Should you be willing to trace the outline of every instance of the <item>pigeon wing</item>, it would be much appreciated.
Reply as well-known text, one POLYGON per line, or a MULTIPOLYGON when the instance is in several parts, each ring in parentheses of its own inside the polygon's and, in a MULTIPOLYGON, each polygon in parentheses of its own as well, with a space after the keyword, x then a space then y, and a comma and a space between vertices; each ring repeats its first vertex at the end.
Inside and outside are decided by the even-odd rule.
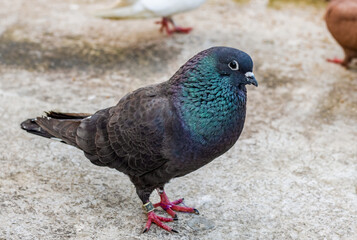
POLYGON ((116 106, 99 111, 90 118, 83 120, 77 132, 77 142, 81 149, 85 151, 86 155, 94 164, 112 167, 129 175, 136 176, 144 174, 153 170, 159 167, 168 161, 161 154, 165 132, 165 126, 170 120, 170 109, 168 100, 161 91, 159 85, 139 89, 123 97, 116 106))

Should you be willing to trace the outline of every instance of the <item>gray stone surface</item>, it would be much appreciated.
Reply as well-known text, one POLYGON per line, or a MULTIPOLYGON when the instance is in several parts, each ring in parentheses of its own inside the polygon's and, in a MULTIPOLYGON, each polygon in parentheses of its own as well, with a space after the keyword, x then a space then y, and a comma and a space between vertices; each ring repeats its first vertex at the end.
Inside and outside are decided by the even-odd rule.
MULTIPOLYGON (((191 34, 168 37, 159 33, 153 19, 145 20, 111 21, 92 18, 88 13, 112 1, 95 0, 0 0, 0 235, 0 239, 248 239, 357 239, 357 70, 348 71, 324 60, 328 57, 343 56, 342 51, 328 33, 323 21, 323 8, 301 7, 268 8, 265 1, 252 0, 244 5, 232 1, 212 0, 197 10, 174 17, 178 23, 196 27, 191 34), (255 72, 260 85, 257 89, 249 86, 248 112, 246 125, 240 140, 229 152, 192 174, 172 181, 167 186, 167 192, 172 200, 185 196, 185 203, 200 210, 201 216, 179 213, 179 221, 168 224, 178 230, 180 234, 170 234, 154 226, 148 234, 141 234, 145 223, 145 217, 133 187, 126 176, 113 170, 94 166, 75 148, 34 136, 20 130, 19 123, 26 118, 40 115, 47 110, 92 112, 115 104, 126 93, 142 86, 167 80, 187 59, 199 51, 215 45, 231 46, 247 51, 255 60, 255 72), (197 220, 202 225, 198 231, 189 226, 197 220), (206 220, 213 224, 215 228, 203 227, 206 220)), ((151 199, 159 200, 155 192, 151 199)))

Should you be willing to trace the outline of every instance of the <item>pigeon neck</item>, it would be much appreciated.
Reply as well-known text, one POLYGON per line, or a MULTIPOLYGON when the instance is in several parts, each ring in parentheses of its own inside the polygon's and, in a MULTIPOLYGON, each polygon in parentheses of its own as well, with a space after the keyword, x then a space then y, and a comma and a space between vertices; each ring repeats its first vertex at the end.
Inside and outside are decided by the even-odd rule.
POLYGON ((176 99, 180 117, 192 139, 204 145, 214 142, 219 142, 227 139, 238 138, 244 123, 246 107, 246 91, 245 86, 235 87, 219 78, 211 79, 208 85, 207 80, 203 81, 197 81, 195 77, 190 77, 183 82, 176 99))

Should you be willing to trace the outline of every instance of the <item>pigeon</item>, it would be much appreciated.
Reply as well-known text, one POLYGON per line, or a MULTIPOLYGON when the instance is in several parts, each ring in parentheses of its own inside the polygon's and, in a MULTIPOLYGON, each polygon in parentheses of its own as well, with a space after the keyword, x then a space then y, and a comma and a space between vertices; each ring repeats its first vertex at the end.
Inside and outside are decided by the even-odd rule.
POLYGON ((29 119, 21 123, 21 128, 30 133, 49 138, 56 138, 83 151, 85 156, 95 165, 113 168, 129 176, 136 189, 137 194, 141 200, 148 219, 144 231, 149 231, 152 222, 170 232, 178 232, 164 223, 178 220, 176 212, 199 213, 197 209, 180 205, 184 199, 170 201, 163 188, 171 179, 183 176, 207 164, 230 149, 238 139, 243 129, 246 112, 247 92, 246 85, 259 85, 252 71, 253 67, 253 62, 250 56, 246 53, 237 49, 226 47, 213 47, 200 52, 191 58, 166 82, 137 89, 123 97, 115 106, 100 110, 93 114, 47 112, 45 116, 29 119), (155 204, 150 203, 150 195, 156 189, 162 201, 155 204), (153 211, 156 207, 160 207, 172 216, 169 218, 159 216, 153 211))
POLYGON ((160 31, 163 32, 164 29, 169 36, 173 33, 188 33, 193 29, 189 27, 187 28, 180 27, 175 24, 171 16, 175 14, 191 10, 197 8, 207 0, 143 0, 122 0, 116 5, 111 9, 101 11, 94 14, 95 16, 103 18, 116 19, 141 18, 149 18, 162 17, 162 21, 157 21, 156 23, 161 25, 160 31), (171 30, 169 24, 171 24, 173 28, 171 30))
POLYGON ((345 52, 345 56, 344 60, 338 59, 336 58, 332 59, 328 59, 329 62, 340 64, 347 68, 350 62, 355 58, 357 58, 357 0, 332 0, 329 4, 325 15, 325 19, 328 29, 332 35, 341 46, 345 52))

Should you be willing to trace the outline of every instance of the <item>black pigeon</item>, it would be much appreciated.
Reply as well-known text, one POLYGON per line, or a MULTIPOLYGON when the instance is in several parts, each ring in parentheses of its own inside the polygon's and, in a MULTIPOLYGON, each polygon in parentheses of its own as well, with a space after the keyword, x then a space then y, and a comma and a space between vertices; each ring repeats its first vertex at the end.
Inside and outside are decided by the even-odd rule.
POLYGON ((224 153, 231 148, 238 139, 243 129, 246 114, 247 84, 258 85, 252 71, 253 63, 249 55, 237 49, 225 47, 213 47, 197 54, 187 62, 166 82, 141 88, 123 97, 116 106, 100 110, 94 114, 76 114, 70 113, 48 112, 46 116, 27 120, 21 123, 21 128, 31 133, 50 138, 57 138, 84 151, 85 156, 95 165, 113 168, 126 174, 135 186, 138 196, 142 200, 144 209, 148 215, 148 219, 144 232, 148 231, 152 222, 168 231, 177 232, 163 223, 172 221, 177 219, 175 211, 198 213, 196 209, 179 205, 183 199, 170 202, 164 191, 164 185, 173 178, 183 176, 203 166, 224 153), (149 200, 150 195, 156 188, 161 198, 160 203, 152 204, 149 200), (153 210, 160 205, 172 218, 166 218, 156 215, 153 210))

